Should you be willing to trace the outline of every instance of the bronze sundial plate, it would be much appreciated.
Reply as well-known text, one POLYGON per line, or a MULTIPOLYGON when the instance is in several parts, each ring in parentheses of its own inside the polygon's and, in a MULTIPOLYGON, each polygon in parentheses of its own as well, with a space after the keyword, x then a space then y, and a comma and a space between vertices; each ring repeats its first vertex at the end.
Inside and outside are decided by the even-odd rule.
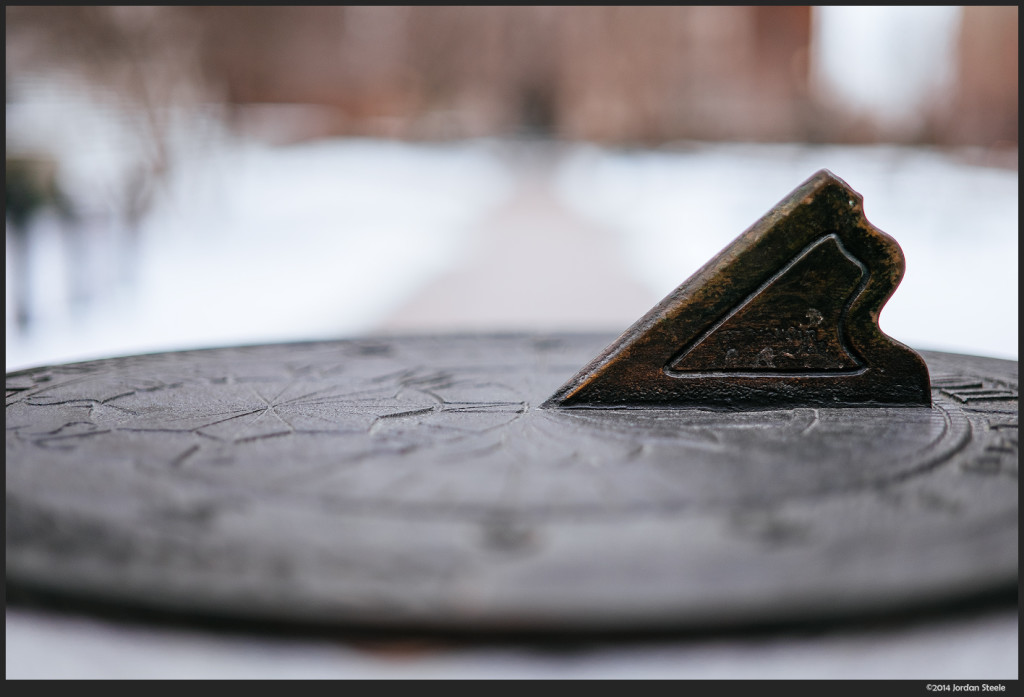
POLYGON ((137 356, 22 371, 7 375, 7 586, 96 601, 224 617, 386 627, 495 630, 691 628, 830 617, 922 607, 1017 586, 1017 362, 921 351, 930 373, 932 405, 852 408, 799 407, 740 411, 699 408, 539 408, 553 392, 615 337, 599 335, 496 335, 402 338, 260 346, 137 356))

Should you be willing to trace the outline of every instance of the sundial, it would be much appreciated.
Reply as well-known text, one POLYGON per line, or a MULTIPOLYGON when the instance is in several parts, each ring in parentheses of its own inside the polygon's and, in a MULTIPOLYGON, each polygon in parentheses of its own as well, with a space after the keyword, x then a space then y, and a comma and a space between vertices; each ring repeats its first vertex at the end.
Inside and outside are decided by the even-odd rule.
POLYGON ((235 619, 378 628, 501 631, 692 629, 836 618, 927 607, 1012 590, 1017 584, 1017 362, 912 349, 881 333, 877 316, 904 274, 897 242, 865 220, 859 194, 824 170, 809 179, 619 337, 594 334, 434 335, 235 347, 125 357, 31 369, 7 374, 7 588, 116 606, 235 619))

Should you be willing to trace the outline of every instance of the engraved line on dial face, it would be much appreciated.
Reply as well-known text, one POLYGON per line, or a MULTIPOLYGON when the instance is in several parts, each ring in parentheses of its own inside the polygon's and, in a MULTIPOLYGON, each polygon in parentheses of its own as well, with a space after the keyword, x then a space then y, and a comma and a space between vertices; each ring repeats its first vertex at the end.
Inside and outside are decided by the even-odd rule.
MULTIPOLYGON (((205 386, 206 408, 197 414, 188 385, 121 395, 113 401, 126 404, 128 411, 112 412, 83 405, 72 410, 93 410, 95 419, 66 420, 58 429, 21 436, 53 452, 54 463, 95 462, 113 452, 125 459, 104 465, 103 470, 131 469, 142 475, 307 502, 303 505, 388 509, 414 515, 513 509, 537 515, 620 515, 630 512, 727 506, 847 492, 911 472, 950 452, 965 435, 965 425, 941 408, 933 410, 866 409, 858 428, 843 424, 850 410, 800 409, 724 416, 717 412, 657 410, 631 412, 628 429, 620 424, 623 415, 612 410, 560 413, 527 409, 511 390, 486 380, 453 377, 430 371, 414 371, 367 386, 315 386, 303 381, 218 383, 205 386), (792 458, 794 442, 809 452, 809 457, 792 458), (471 398, 473 392, 508 398, 488 401, 471 398)), ((39 409, 69 409, 66 402, 36 404, 39 409)))

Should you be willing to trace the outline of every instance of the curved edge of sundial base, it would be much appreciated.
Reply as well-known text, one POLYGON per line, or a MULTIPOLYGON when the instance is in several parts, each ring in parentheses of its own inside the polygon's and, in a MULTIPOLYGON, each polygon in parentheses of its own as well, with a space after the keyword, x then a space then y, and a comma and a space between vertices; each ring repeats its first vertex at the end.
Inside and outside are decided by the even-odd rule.
POLYGON ((906 266, 903 253, 896 241, 866 220, 861 196, 829 171, 821 170, 801 185, 646 314, 556 392, 541 407, 693 407, 747 409, 799 406, 931 405, 929 374, 924 360, 910 348, 886 336, 878 326, 879 313, 900 282, 906 266))

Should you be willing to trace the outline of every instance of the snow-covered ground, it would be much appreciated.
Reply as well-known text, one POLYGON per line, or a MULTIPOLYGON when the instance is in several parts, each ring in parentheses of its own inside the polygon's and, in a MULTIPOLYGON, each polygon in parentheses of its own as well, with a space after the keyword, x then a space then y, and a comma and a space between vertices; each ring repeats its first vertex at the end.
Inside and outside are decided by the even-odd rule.
POLYGON ((189 628, 119 624, 83 616, 46 615, 18 608, 7 610, 7 679, 72 678, 139 679, 627 679, 749 680, 802 679, 822 680, 901 679, 986 680, 991 683, 1017 679, 1017 622, 1014 614, 985 612, 966 617, 950 617, 917 624, 875 625, 844 631, 798 630, 763 634, 649 638, 620 643, 608 638, 564 644, 544 643, 410 640, 406 642, 332 640, 226 632, 211 633, 189 628))
MULTIPOLYGON (((113 270, 124 250, 112 216, 98 216, 77 234, 92 235, 84 250, 69 246, 56 219, 44 215, 35 224, 30 268, 37 321, 21 332, 12 318, 12 255, 7 253, 6 369, 114 355, 230 344, 345 337, 381 331, 565 328, 622 330, 820 167, 830 169, 864 195, 867 218, 897 239, 907 256, 906 278, 880 317, 884 331, 913 347, 1017 358, 1018 172, 967 165, 956 154, 915 148, 729 144, 682 145, 654 150, 617 150, 566 144, 551 146, 542 166, 520 151, 544 149, 544 145, 489 141, 426 145, 366 140, 331 140, 278 148, 224 138, 202 152, 191 152, 170 175, 141 225, 138 251, 130 275, 113 270), (584 244, 615 265, 595 280, 591 264, 558 264, 558 282, 543 286, 544 299, 522 297, 522 288, 552 277, 553 256, 584 244), (70 303, 70 270, 83 268, 96 286, 90 303, 70 303), (631 297, 630 303, 586 306, 570 292, 597 283, 605 296, 631 297), (457 293, 423 294, 430 285, 457 274, 463 281, 457 293), (573 304, 557 302, 563 291, 573 304)), ((78 192, 88 188, 88 170, 78 163, 78 192)))
POLYGON ((34 231, 31 274, 37 321, 20 333, 12 315, 11 256, 8 252, 7 369, 111 355, 218 345, 348 336, 369 331, 380 317, 458 259, 470 225, 503 196, 507 175, 487 150, 475 145, 413 146, 383 142, 337 141, 276 149, 253 144, 223 145, 218 151, 189 161, 175 171, 153 210, 142 222, 136 260, 128 281, 107 269, 123 251, 119 235, 94 231, 90 258, 75 256, 52 218, 40 218, 34 231), (92 264, 98 281, 105 284, 86 307, 69 304, 68 278, 73 264, 92 264))

